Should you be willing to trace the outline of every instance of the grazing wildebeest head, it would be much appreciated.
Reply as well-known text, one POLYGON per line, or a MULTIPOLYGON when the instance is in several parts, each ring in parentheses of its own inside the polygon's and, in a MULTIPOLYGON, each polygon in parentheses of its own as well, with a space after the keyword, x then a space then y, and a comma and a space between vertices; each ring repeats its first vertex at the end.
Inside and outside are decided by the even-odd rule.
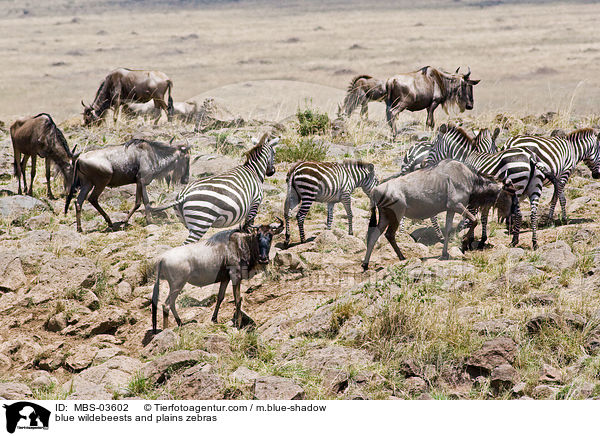
POLYGON ((101 121, 109 108, 113 108, 115 123, 118 117, 119 108, 123 103, 130 102, 145 103, 153 99, 155 107, 159 109, 154 124, 158 123, 161 114, 160 109, 166 111, 169 121, 173 113, 173 101, 171 96, 172 82, 165 73, 155 71, 132 70, 125 68, 119 68, 108 74, 99 87, 93 102, 88 106, 81 102, 84 108, 83 117, 85 127, 101 121), (164 98, 168 90, 168 105, 164 98))

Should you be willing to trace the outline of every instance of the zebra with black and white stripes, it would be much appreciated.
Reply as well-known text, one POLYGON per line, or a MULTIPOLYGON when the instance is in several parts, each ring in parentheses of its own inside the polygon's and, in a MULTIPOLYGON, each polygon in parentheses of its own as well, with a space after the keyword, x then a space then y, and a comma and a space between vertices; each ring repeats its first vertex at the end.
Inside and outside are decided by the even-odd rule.
POLYGON ((327 230, 331 229, 333 218, 333 210, 336 203, 342 202, 348 218, 348 234, 353 235, 352 222, 353 218, 351 206, 351 193, 360 186, 367 196, 378 183, 373 164, 355 160, 346 160, 342 163, 328 162, 299 162, 292 166, 287 175, 287 183, 288 187, 286 199, 284 204, 285 236, 286 245, 290 242, 289 221, 290 211, 300 204, 300 207, 296 215, 299 229, 301 242, 305 243, 304 220, 313 202, 320 202, 327 203, 327 219, 326 224, 327 230))
MULTIPOLYGON (((541 194, 543 183, 546 178, 554 179, 551 169, 534 154, 526 148, 518 147, 503 150, 495 154, 477 151, 474 147, 469 135, 461 129, 456 127, 449 127, 446 132, 439 134, 429 155, 424 162, 425 166, 432 165, 444 159, 452 159, 459 160, 484 175, 490 176, 512 185, 518 197, 528 196, 531 208, 532 244, 535 250, 537 247, 537 207, 541 194)), ((512 225, 513 238, 511 243, 514 247, 518 242, 522 215, 517 201, 514 205, 514 221, 512 225)), ((487 223, 489 208, 481 211, 482 235, 478 248, 483 248, 487 239, 487 223)), ((467 239, 472 240, 474 227, 471 226, 467 239)))
POLYGON ((563 222, 567 220, 566 200, 564 193, 565 186, 571 174, 579 162, 584 161, 592 173, 593 178, 600 178, 600 134, 596 134, 593 129, 587 128, 574 131, 563 137, 556 136, 552 137, 519 135, 511 138, 505 143, 505 148, 520 147, 525 148, 536 154, 552 171, 556 178, 555 188, 551 202, 548 217, 551 221, 553 219, 556 203, 560 201, 563 222))
POLYGON ((243 226, 252 224, 263 198, 264 194, 262 185, 266 176, 272 176, 275 172, 274 161, 275 145, 279 142, 279 138, 268 140, 268 134, 264 134, 257 145, 247 152, 245 163, 222 174, 203 178, 187 185, 178 195, 174 203, 153 210, 163 210, 170 207, 174 207, 176 214, 190 232, 184 244, 196 242, 203 236, 210 227, 222 228, 230 227, 243 222, 243 226))

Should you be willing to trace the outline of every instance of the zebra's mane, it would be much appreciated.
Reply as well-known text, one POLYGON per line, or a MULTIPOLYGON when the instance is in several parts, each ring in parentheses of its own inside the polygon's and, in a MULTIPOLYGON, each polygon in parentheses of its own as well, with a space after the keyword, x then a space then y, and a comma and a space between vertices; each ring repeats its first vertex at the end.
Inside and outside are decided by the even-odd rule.
POLYGON ((568 140, 572 140, 576 138, 576 137, 580 137, 582 136, 588 138, 594 136, 596 136, 596 131, 592 128, 587 127, 589 128, 584 128, 578 129, 569 133, 566 137, 568 140))
POLYGON ((267 142, 267 139, 269 135, 268 133, 264 133, 257 145, 255 146, 251 149, 245 154, 246 158, 244 165, 248 164, 251 161, 257 158, 260 154, 261 153, 264 146, 267 142))
POLYGON ((362 161, 362 160, 345 159, 342 163, 343 166, 348 167, 356 167, 370 171, 374 171, 374 165, 371 163, 362 161))
POLYGON ((474 140, 470 134, 465 130, 461 127, 452 125, 447 128, 446 132, 442 133, 443 136, 454 133, 458 135, 471 145, 473 145, 474 140))

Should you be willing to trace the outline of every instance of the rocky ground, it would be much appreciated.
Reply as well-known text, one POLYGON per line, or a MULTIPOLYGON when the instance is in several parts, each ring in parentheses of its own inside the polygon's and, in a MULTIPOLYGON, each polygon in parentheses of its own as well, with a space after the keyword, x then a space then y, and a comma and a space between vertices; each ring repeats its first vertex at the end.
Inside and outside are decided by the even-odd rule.
MULTIPOLYGON (((314 205, 307 221, 308 242, 283 250, 283 235, 276 237, 270 269, 243 285, 243 309, 256 323, 256 328, 237 331, 229 320, 234 308, 229 288, 217 325, 210 323, 217 287, 198 288, 188 285, 178 300, 184 327, 166 329, 153 337, 150 331, 150 295, 154 281, 153 258, 164 250, 182 243, 188 233, 169 210, 147 226, 142 213, 135 214, 129 226, 112 232, 90 204, 84 204, 82 235, 76 232, 74 210, 63 215, 64 198, 49 202, 45 195, 43 163, 39 164, 33 198, 16 195, 10 138, 5 129, 0 135, 0 398, 53 399, 169 398, 180 399, 489 399, 571 399, 600 397, 600 299, 597 291, 600 278, 600 238, 595 218, 600 210, 600 183, 592 180, 586 167, 579 167, 567 186, 569 221, 564 224, 543 223, 539 233, 540 249, 532 252, 529 228, 523 230, 519 247, 508 248, 509 238, 502 226, 492 222, 488 249, 462 254, 453 240, 450 262, 437 260, 442 248, 425 222, 407 223, 407 232, 398 236, 399 245, 409 259, 400 263, 383 238, 376 247, 368 274, 360 269, 368 218, 368 198, 358 189, 353 196, 354 236, 347 235, 347 223, 341 204, 336 207, 333 230, 325 231, 325 205, 314 205)), ((300 141, 295 117, 280 123, 251 122, 202 126, 161 123, 157 128, 138 119, 86 130, 76 118, 61 124, 71 146, 77 142, 79 150, 122 142, 135 134, 165 140, 187 141, 192 147, 192 177, 217 173, 237 165, 251 137, 272 129, 282 136, 283 148, 300 141)), ((359 158, 374 162, 380 177, 395 172, 406 148, 425 133, 421 124, 405 120, 403 134, 392 144, 385 126, 355 119, 307 139, 327 149, 327 159, 359 158)), ((501 142, 513 133, 545 133, 557 128, 598 127, 595 119, 570 119, 552 114, 519 119, 493 114, 465 121, 468 128, 502 125, 501 142)), ((270 222, 282 214, 286 174, 291 162, 278 162, 276 175, 266 180, 266 196, 256 222, 270 222)), ((133 203, 134 187, 107 189, 99 201, 115 221, 122 219, 133 203)), ((180 188, 153 181, 149 189, 151 200, 158 205, 172 199, 180 188)), ((546 211, 552 189, 545 189, 541 210, 546 211)), ((297 226, 292 222, 292 241, 299 241, 297 226)), ((162 283, 161 298, 166 297, 168 284, 162 283)), ((61 190, 58 176, 54 182, 55 192, 61 190)))

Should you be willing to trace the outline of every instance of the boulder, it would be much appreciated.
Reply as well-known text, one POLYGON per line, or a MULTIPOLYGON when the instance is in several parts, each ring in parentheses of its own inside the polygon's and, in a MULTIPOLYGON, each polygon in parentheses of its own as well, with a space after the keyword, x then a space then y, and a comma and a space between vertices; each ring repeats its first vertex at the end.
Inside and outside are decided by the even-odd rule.
POLYGON ((57 383, 57 379, 45 371, 37 371, 37 373, 32 376, 32 380, 30 384, 31 388, 36 389, 41 389, 46 388, 52 385, 57 383))
POLYGON ((490 320, 475 322, 472 326, 473 330, 477 332, 482 335, 496 335, 504 333, 510 330, 513 330, 516 326, 516 322, 506 319, 499 318, 490 320))
POLYGON ((165 329, 153 337, 151 341, 145 346, 143 350, 142 355, 147 356, 165 353, 170 349, 174 348, 179 340, 179 336, 171 329, 165 329))
POLYGON ((427 383, 422 378, 418 377, 410 377, 404 381, 404 386, 407 390, 410 396, 412 396, 421 394, 427 390, 427 383))
POLYGON ((23 399, 32 398, 33 394, 30 388, 26 385, 22 383, 12 382, 7 382, 3 383, 0 383, 0 399, 11 400, 18 400, 23 399))
POLYGON ((467 370, 472 377, 480 375, 489 375, 493 369, 503 364, 513 364, 517 350, 517 346, 513 339, 506 337, 498 337, 485 342, 480 349, 467 359, 467 370))
POLYGON ((126 386, 137 372, 141 370, 144 364, 137 359, 125 356, 116 356, 99 365, 90 367, 78 374, 83 380, 94 384, 112 388, 122 388, 126 386))
POLYGON ((527 295, 526 295, 523 301, 526 304, 538 306, 549 306, 555 303, 555 298, 553 295, 545 293, 532 293, 527 295))
POLYGON ((141 372, 147 379, 156 384, 160 384, 170 377, 171 373, 179 369, 195 365, 200 362, 210 359, 216 356, 201 350, 196 350, 192 351, 186 350, 176 350, 145 364, 141 372))
POLYGON ((46 324, 46 330, 53 332, 59 332, 67 327, 67 318, 65 312, 61 312, 56 314, 49 318, 46 324))
POLYGON ((512 388, 516 382, 518 378, 518 374, 514 367, 508 363, 504 363, 494 368, 491 373, 490 378, 490 387, 494 392, 499 393, 512 388))
POLYGON ((529 334, 533 334, 538 333, 543 327, 547 326, 551 326, 555 327, 559 325, 560 319, 558 315, 554 313, 546 313, 534 317, 529 320, 526 324, 526 328, 529 334))
POLYGON ((212 400, 223 399, 223 393, 225 384, 221 377, 210 371, 212 365, 204 363, 191 367, 184 371, 181 375, 171 378, 168 383, 167 387, 175 393, 179 397, 183 399, 204 400, 212 400))
POLYGON ((540 258, 540 263, 554 270, 561 270, 574 267, 577 261, 577 257, 573 254, 571 249, 565 241, 560 240, 553 243, 547 244, 540 247, 537 252, 540 258))
POLYGON ((332 324, 333 308, 334 308, 333 304, 327 304, 329 305, 322 306, 317 309, 310 315, 295 326, 294 331, 295 335, 301 335, 315 337, 326 335, 331 331, 332 324))
POLYGON ((231 349, 229 340, 227 337, 220 335, 212 334, 207 336, 204 344, 207 351, 216 355, 231 354, 231 349))
POLYGON ((131 321, 127 311, 115 306, 109 306, 84 317, 78 323, 64 329, 62 333, 69 335, 78 335, 86 338, 92 336, 100 334, 114 334, 120 326, 121 326, 131 321))
POLYGON ((85 344, 83 344, 76 347, 72 350, 70 355, 65 359, 65 365, 68 370, 72 372, 80 372, 90 366, 99 350, 97 347, 85 344))
POLYGON ((306 269, 306 265, 304 263, 297 254, 289 251, 280 251, 275 254, 274 260, 274 264, 279 267, 287 270, 294 271, 302 271, 306 269))
POLYGON ((96 384, 84 379, 80 375, 76 375, 69 381, 62 385, 62 390, 67 393, 67 400, 113 400, 113 395, 106 390, 103 386, 96 384))
POLYGON ((543 385, 539 385, 534 387, 532 391, 532 397, 535 399, 544 399, 551 400, 556 399, 556 396, 560 390, 560 388, 555 386, 543 385))
POLYGON ((335 345, 331 345, 323 348, 308 350, 303 358, 303 362, 306 367, 310 368, 319 373, 326 369, 342 369, 351 366, 359 367, 360 366, 366 366, 372 363, 373 357, 364 350, 335 345))
POLYGON ((24 215, 36 209, 41 210, 48 208, 46 204, 39 200, 29 196, 16 195, 12 196, 0 197, 0 216, 5 217, 15 217, 24 215))
POLYGON ((257 400, 301 400, 305 398, 305 393, 303 388, 290 379, 277 376, 265 376, 256 378, 254 385, 254 395, 257 400))
POLYGON ((0 292, 15 292, 17 291, 27 284, 27 281, 20 258, 13 254, 7 253, 0 253, 0 292))
POLYGON ((544 384, 550 384, 548 383, 559 384, 562 382, 562 378, 561 374, 559 370, 547 364, 543 364, 540 371, 540 375, 538 381, 544 384))
POLYGON ((246 384, 251 383, 259 377, 259 373, 248 368, 243 366, 239 366, 234 372, 230 374, 230 378, 237 382, 246 384))

